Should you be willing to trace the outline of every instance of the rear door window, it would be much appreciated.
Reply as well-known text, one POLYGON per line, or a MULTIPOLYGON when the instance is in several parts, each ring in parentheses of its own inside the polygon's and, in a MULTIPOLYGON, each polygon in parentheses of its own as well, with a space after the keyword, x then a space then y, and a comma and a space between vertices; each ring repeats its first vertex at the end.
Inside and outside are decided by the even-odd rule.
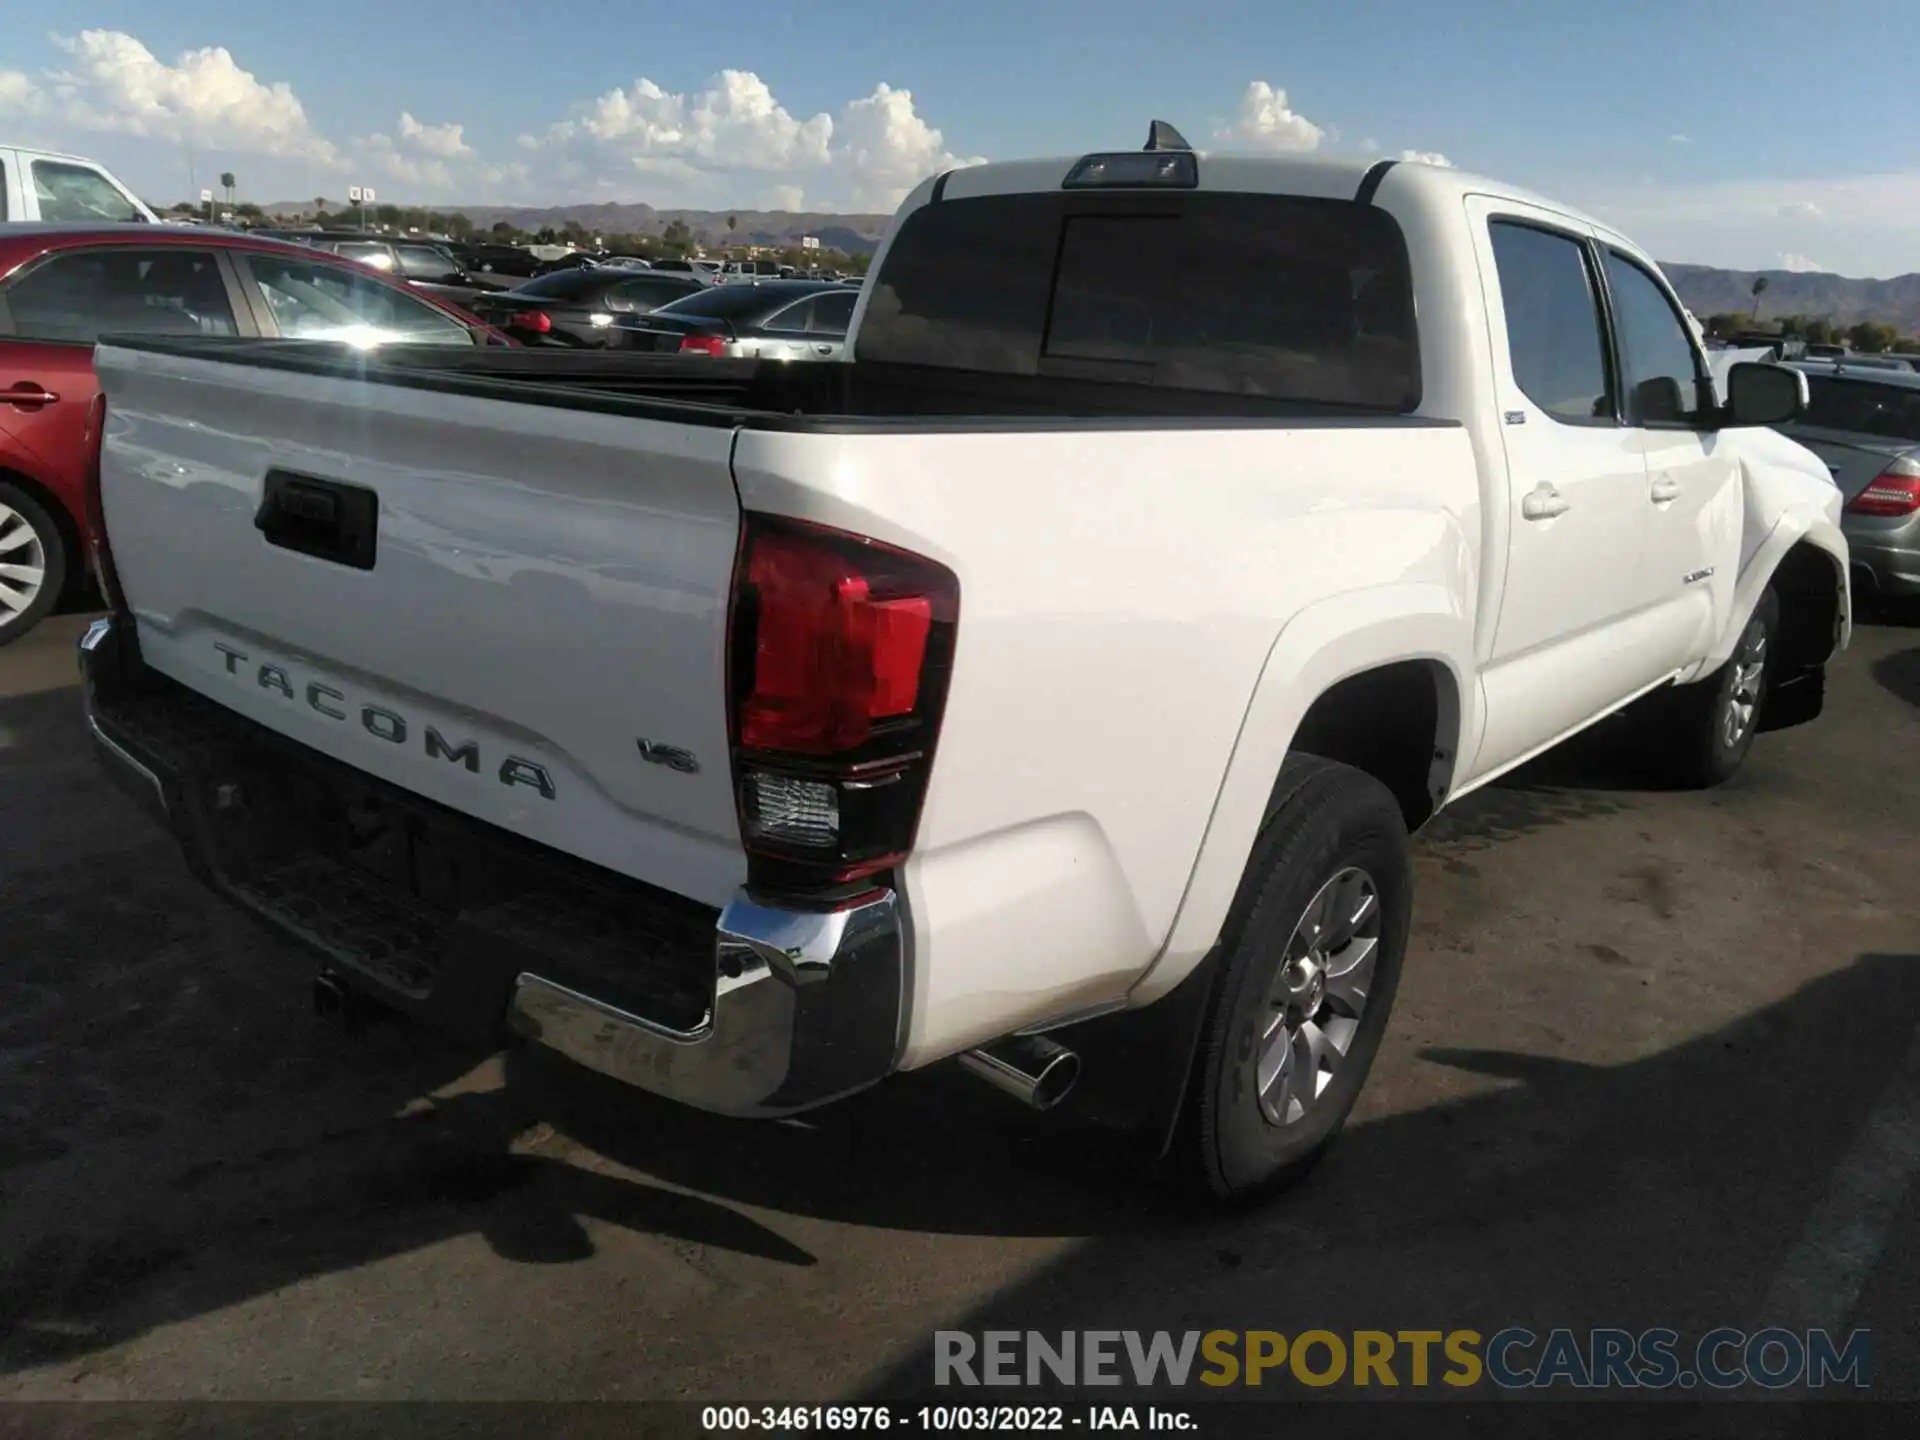
POLYGON ((847 333, 858 296, 855 292, 823 294, 816 298, 809 321, 810 331, 815 334, 842 337, 847 333))
POLYGON ((336 264, 265 254, 253 254, 243 257, 281 336, 296 339, 338 340, 362 346, 386 343, 477 345, 475 332, 402 288, 336 264))
POLYGON ((429 246, 396 246, 395 250, 401 271, 407 278, 431 281, 451 280, 457 268, 449 256, 429 246))
POLYGON ((1567 235, 1516 222, 1494 221, 1488 228, 1495 260, 1511 368, 1519 389, 1548 415, 1564 423, 1616 424, 1598 291, 1583 242, 1567 235))
POLYGON ((903 225, 873 286, 857 347, 859 360, 1025 375, 1054 374, 1326 405, 1405 413, 1418 407, 1421 387, 1411 279, 1404 240, 1393 218, 1375 207, 1300 197, 1200 193, 1162 197, 1035 194, 950 200, 916 210, 903 225))
POLYGON ((226 284, 213 253, 183 248, 153 249, 117 247, 57 254, 14 280, 4 291, 10 334, 22 339, 91 344, 104 334, 169 334, 231 336, 238 333, 226 284))

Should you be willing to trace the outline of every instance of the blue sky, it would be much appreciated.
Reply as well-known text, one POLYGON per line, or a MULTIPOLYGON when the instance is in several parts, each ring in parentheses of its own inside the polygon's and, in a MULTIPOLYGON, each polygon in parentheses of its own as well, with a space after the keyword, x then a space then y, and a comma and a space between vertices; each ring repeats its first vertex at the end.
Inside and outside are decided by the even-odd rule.
POLYGON ((230 168, 253 199, 286 199, 375 183, 384 199, 482 203, 617 199, 715 207, 885 208, 926 170, 961 161, 1136 144, 1153 115, 1173 120, 1202 148, 1442 154, 1455 163, 1579 203, 1628 229, 1666 260, 1884 275, 1920 270, 1920 150, 1903 118, 1904 75, 1884 58, 1920 51, 1920 6, 1888 0, 1832 0, 1825 5, 1617 0, 1600 7, 1471 1, 1319 4, 1058 0, 793 4, 630 0, 331 0, 322 7, 193 0, 74 0, 47 11, 48 32, 11 23, 0 37, 0 137, 96 154, 152 198, 170 200, 230 168))

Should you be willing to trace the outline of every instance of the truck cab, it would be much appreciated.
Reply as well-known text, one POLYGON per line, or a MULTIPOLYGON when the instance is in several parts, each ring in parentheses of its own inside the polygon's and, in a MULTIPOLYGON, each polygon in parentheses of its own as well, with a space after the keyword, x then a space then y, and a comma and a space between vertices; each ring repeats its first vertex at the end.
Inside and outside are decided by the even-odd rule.
POLYGON ((0 222, 95 223, 99 222, 158 223, 154 213, 102 165, 90 159, 58 153, 0 146, 0 222))

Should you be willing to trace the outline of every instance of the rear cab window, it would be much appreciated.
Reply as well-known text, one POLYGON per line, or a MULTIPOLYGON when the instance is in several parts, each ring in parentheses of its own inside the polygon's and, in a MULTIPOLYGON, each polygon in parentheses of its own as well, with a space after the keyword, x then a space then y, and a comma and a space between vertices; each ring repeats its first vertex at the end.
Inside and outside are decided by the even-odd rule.
POLYGON ((906 219, 876 278, 856 343, 856 360, 1003 374, 1104 380, 1384 413, 1409 413, 1420 404, 1421 379, 1409 256, 1397 222, 1384 210, 1347 201, 1288 196, 1188 191, 1175 195, 1048 193, 963 198, 924 206, 906 219))

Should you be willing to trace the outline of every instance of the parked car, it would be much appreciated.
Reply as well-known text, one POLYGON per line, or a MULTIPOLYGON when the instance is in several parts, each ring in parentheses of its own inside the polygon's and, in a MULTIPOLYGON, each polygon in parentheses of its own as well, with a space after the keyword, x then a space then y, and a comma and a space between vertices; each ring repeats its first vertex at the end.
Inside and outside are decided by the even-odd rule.
POLYGON ((1835 368, 1912 372, 1913 366, 1905 359, 1890 355, 1848 353, 1833 362, 1835 368))
POLYGON ((485 338, 504 340, 471 317, 354 266, 304 247, 204 228, 112 224, 93 226, 26 224, 0 227, 0 646, 26 635, 84 572, 83 553, 96 527, 83 501, 97 387, 91 362, 96 338, 104 333, 333 338, 366 344, 385 339, 469 348, 485 338))
POLYGON ((656 270, 666 272, 692 274, 709 284, 717 281, 721 266, 719 262, 678 257, 655 259, 651 266, 656 270))
POLYGON ((586 251, 575 251, 567 254, 540 261, 535 271, 536 277, 569 270, 590 267, 596 264, 598 258, 594 252, 586 251))
POLYGON ((0 147, 0 222, 93 223, 107 222, 158 223, 156 215, 105 167, 85 157, 14 147, 0 147))
POLYGON ((1784 433, 1821 456, 1846 502, 1840 523, 1849 543, 1855 579, 1867 592, 1890 599, 1920 596, 1920 372, 1885 370, 1862 371, 1850 359, 1838 365, 1804 363, 1795 367, 1807 375, 1810 391, 1809 407, 1801 417, 1780 427, 1784 433))
POLYGON ((497 274, 523 278, 532 278, 541 263, 538 258, 522 247, 495 242, 471 241, 466 247, 469 272, 477 274, 497 274))
POLYGON ((442 246, 424 242, 390 241, 385 239, 345 237, 333 234, 320 234, 310 242, 313 247, 372 267, 408 283, 447 286, 465 286, 469 279, 468 273, 458 260, 442 246))
POLYGON ((859 296, 842 285, 822 281, 739 281, 708 288, 645 314, 623 315, 615 319, 613 346, 625 350, 710 357, 803 360, 838 360, 844 357, 846 334, 859 296))
POLYGON ((596 348, 607 347, 617 321, 703 291, 705 287, 692 276, 630 270, 622 267, 590 266, 559 270, 527 281, 512 289, 472 298, 472 313, 520 338, 523 343, 596 348))
POLYGON ((190 337, 132 336, 100 347, 109 414, 99 480, 112 611, 83 642, 87 704, 104 763, 167 822, 210 885, 310 950, 326 1006, 370 999, 490 1040, 503 1028, 647 1090, 726 1115, 789 1115, 946 1058, 1040 1109, 1070 1097, 1140 1124, 1205 1196, 1244 1202, 1299 1176, 1341 1128, 1381 1043, 1413 921, 1411 829, 1569 735, 1632 707, 1679 779, 1710 786, 1746 761, 1762 716, 1808 719, 1850 618, 1840 498, 1814 454, 1772 431, 1806 404, 1806 377, 1776 365, 1735 365, 1718 403, 1694 332, 1647 252, 1592 218, 1493 181, 1430 165, 1196 155, 1157 123, 1154 150, 978 166, 927 180, 904 201, 862 294, 843 365, 567 353, 377 354, 355 366, 190 337))

